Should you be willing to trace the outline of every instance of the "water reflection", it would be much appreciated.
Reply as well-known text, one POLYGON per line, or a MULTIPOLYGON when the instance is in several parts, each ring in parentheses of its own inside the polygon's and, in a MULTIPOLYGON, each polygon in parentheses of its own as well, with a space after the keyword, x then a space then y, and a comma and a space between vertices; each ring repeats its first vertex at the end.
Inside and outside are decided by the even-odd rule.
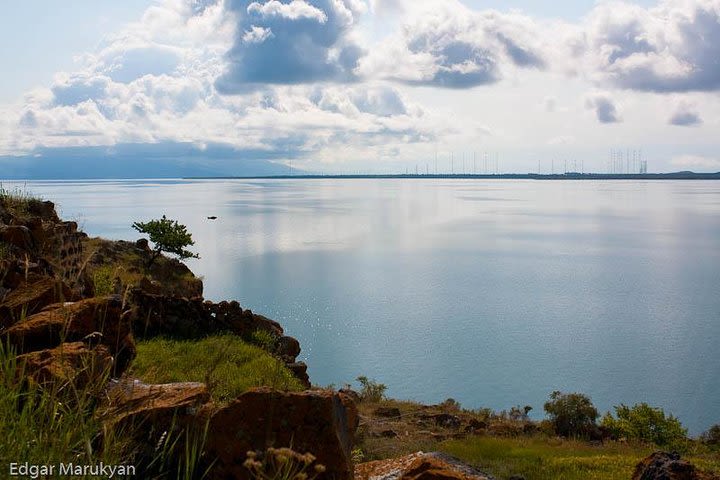
POLYGON ((163 181, 47 182, 28 183, 28 188, 57 202, 66 218, 77 218, 89 233, 114 238, 135 238, 132 222, 167 215, 187 225, 203 258, 188 262, 204 279, 209 299, 237 298, 245 305, 275 318, 301 341, 314 383, 340 385, 363 373, 389 385, 390 394, 434 403, 451 396, 469 407, 507 408, 516 404, 533 404, 538 412, 549 391, 560 389, 587 392, 602 410, 620 402, 648 401, 678 415, 695 433, 720 420, 720 387, 713 377, 720 371, 720 354, 715 344, 720 335, 720 249, 720 184, 713 182, 563 182, 444 180, 353 180, 163 181))

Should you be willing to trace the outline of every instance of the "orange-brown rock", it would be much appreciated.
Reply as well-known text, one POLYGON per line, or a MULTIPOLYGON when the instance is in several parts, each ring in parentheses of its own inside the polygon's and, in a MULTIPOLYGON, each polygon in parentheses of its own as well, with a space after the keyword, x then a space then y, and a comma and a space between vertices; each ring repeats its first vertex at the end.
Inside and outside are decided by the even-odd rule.
POLYGON ((697 470, 695 466, 688 462, 681 459, 679 455, 675 453, 655 452, 642 460, 636 467, 631 480, 720 480, 720 476, 707 473, 697 470))
POLYGON ((69 287, 59 280, 49 277, 42 277, 33 281, 23 283, 8 294, 0 305, 0 328, 7 327, 12 323, 37 312, 48 305, 60 302, 71 301, 75 299, 69 287))
POLYGON ((263 451, 270 447, 289 447, 298 452, 311 453, 317 457, 317 462, 325 466, 327 479, 347 480, 353 477, 351 452, 357 415, 356 407, 349 398, 330 391, 281 392, 266 388, 256 388, 244 393, 228 405, 210 414, 209 433, 205 452, 210 459, 216 459, 209 479, 250 479, 249 472, 243 465, 248 451, 263 451))
POLYGON ((492 480, 492 477, 447 455, 439 453, 427 453, 420 452, 406 456, 393 459, 369 462, 357 465, 355 469, 355 480, 484 480, 492 480))
POLYGON ((157 458, 159 445, 175 445, 175 449, 167 454, 171 456, 168 461, 173 462, 180 461, 175 456, 183 454, 187 438, 202 438, 205 425, 197 415, 202 405, 209 401, 210 396, 205 384, 199 383, 145 384, 137 380, 122 380, 111 384, 107 391, 106 399, 99 410, 100 417, 104 419, 106 433, 113 432, 115 436, 130 436, 135 448, 133 462, 139 472, 145 472, 157 458))
POLYGON ((163 384, 145 384, 137 380, 123 380, 112 384, 107 393, 107 399, 101 410, 103 416, 107 418, 113 423, 148 423, 161 427, 164 422, 166 428, 174 415, 195 415, 202 404, 209 401, 210 396, 205 384, 191 382, 163 384))
POLYGON ((24 374, 38 384, 42 385, 53 384, 59 388, 68 383, 81 390, 90 383, 105 380, 112 368, 113 358, 106 346, 102 345, 91 347, 82 342, 64 343, 56 348, 33 352, 18 356, 17 362, 24 374))
POLYGON ((104 344, 115 358, 115 373, 119 374, 135 356, 135 347, 131 332, 131 312, 124 310, 120 297, 116 296, 90 298, 73 303, 59 304, 53 308, 49 308, 29 317, 24 321, 13 325, 2 332, 2 339, 8 341, 21 353, 54 348, 64 342, 84 341, 95 344, 104 344))

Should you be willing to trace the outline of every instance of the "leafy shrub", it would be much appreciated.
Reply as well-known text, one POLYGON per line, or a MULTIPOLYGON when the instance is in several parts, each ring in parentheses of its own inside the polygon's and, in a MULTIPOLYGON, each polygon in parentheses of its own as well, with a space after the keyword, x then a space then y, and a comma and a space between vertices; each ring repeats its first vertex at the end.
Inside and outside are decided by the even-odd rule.
POLYGON ((555 390, 550 396, 550 400, 544 404, 544 409, 549 416, 554 428, 555 434, 566 437, 586 437, 595 429, 598 412, 589 397, 583 394, 577 393, 563 393, 555 390))
POLYGON ((385 385, 369 379, 365 376, 360 376, 356 379, 361 385, 360 396, 362 401, 375 402, 379 402, 384 399, 387 386, 385 385))
POLYGON ((687 438, 687 431, 678 419, 671 415, 666 416, 664 411, 660 408, 649 406, 646 402, 629 407, 623 404, 614 407, 617 418, 613 417, 609 411, 603 418, 601 424, 610 431, 612 435, 618 438, 623 437, 642 441, 665 447, 675 447, 687 438))
POLYGON ((717 425, 712 426, 709 430, 703 433, 700 438, 702 442, 707 445, 716 446, 720 446, 720 424, 715 424, 717 425))
POLYGON ((184 248, 195 244, 191 234, 187 232, 186 226, 178 223, 176 220, 167 219, 164 214, 161 219, 152 220, 147 222, 136 222, 131 226, 140 233, 148 234, 155 247, 147 265, 149 267, 157 258, 163 252, 172 254, 183 260, 190 258, 199 258, 199 255, 184 248))

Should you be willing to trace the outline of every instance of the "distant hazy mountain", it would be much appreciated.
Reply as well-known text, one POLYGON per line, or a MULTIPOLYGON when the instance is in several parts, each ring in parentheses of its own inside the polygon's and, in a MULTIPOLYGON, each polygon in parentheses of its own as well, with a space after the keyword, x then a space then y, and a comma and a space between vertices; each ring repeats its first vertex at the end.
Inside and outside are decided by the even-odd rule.
POLYGON ((0 156, 0 179, 77 179, 100 178, 171 178, 195 176, 258 176, 287 174, 292 172, 287 166, 272 162, 271 158, 279 155, 264 151, 239 151, 224 145, 209 145, 203 148, 189 143, 163 143, 159 144, 127 144, 97 147, 40 148, 27 156, 0 156))

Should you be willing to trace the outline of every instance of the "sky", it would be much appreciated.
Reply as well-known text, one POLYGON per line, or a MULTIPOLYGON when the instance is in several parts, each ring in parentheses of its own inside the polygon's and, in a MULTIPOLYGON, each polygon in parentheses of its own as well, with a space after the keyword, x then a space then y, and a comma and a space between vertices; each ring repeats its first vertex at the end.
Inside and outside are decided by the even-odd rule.
POLYGON ((17 160, 69 158, 66 152, 132 151, 138 155, 185 151, 177 145, 188 145, 209 157, 218 151, 238 164, 263 159, 297 169, 323 173, 458 172, 560 172, 566 169, 604 172, 614 169, 610 151, 648 161, 648 171, 720 171, 720 0, 605 1, 391 0, 167 0, 146 1, 76 0, 71 2, 30 0, 9 6, 0 20, 0 65, 0 156, 17 160))

